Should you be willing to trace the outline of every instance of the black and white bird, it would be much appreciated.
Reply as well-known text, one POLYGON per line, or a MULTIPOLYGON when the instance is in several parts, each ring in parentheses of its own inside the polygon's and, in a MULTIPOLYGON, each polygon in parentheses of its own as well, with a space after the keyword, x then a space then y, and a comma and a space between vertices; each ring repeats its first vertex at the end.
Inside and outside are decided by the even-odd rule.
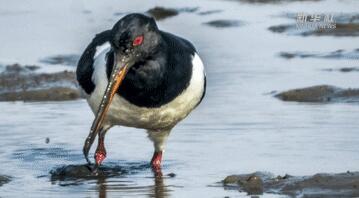
POLYGON ((187 116, 201 101, 205 95, 206 81, 204 66, 194 47, 189 41, 169 33, 159 30, 154 19, 145 15, 136 13, 127 15, 121 19, 110 29, 96 35, 92 41, 85 50, 79 61, 76 73, 79 84, 86 94, 88 104, 96 116, 84 145, 83 151, 86 159, 89 163, 88 154, 94 140, 98 134, 98 144, 95 154, 96 167, 100 165, 106 156, 104 141, 105 134, 112 126, 116 125, 146 129, 149 139, 153 141, 154 147, 154 154, 151 161, 152 168, 160 169, 165 142, 173 127, 187 116))

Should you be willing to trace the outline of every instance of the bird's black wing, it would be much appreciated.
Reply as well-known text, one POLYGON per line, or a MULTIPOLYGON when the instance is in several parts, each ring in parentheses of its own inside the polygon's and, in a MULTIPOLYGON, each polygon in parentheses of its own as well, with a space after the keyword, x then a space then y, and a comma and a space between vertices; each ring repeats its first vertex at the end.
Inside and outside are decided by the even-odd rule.
POLYGON ((107 30, 98 34, 97 34, 90 44, 87 47, 83 53, 78 63, 76 73, 77 79, 80 85, 84 91, 88 94, 92 93, 96 85, 92 82, 91 78, 94 71, 94 66, 93 68, 94 60, 94 56, 96 52, 96 47, 101 45, 109 41, 111 37, 111 30, 107 30))

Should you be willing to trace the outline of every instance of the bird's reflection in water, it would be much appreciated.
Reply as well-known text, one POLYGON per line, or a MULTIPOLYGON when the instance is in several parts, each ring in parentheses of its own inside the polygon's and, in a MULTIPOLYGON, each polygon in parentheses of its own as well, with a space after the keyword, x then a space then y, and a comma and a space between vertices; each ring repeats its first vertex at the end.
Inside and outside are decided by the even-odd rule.
POLYGON ((112 197, 112 195, 117 195, 130 194, 137 194, 146 195, 149 197, 154 198, 152 197, 159 198, 166 198, 170 197, 170 192, 171 190, 165 185, 164 181, 165 179, 163 175, 161 170, 153 170, 153 185, 145 186, 136 186, 120 183, 122 184, 115 184, 111 182, 106 181, 107 177, 99 177, 97 180, 97 189, 99 197, 99 198, 103 198, 112 197), (111 193, 111 196, 107 196, 108 193, 111 193))
POLYGON ((102 177, 98 179, 97 182, 98 190, 99 194, 99 198, 106 198, 107 196, 107 189, 106 178, 104 177, 102 177))
POLYGON ((154 178, 154 184, 151 192, 150 195, 149 193, 150 197, 154 197, 159 198, 169 197, 169 191, 165 185, 164 184, 164 180, 163 175, 161 169, 156 169, 158 170, 153 170, 154 178))

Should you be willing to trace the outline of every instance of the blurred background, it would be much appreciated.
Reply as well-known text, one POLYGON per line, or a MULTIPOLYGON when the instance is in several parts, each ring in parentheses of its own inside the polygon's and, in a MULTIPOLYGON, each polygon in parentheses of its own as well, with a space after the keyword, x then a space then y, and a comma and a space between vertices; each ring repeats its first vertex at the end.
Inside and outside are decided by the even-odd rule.
MULTIPOLYGON (((335 173, 358 170, 359 162, 359 121, 358 91, 359 53, 359 2, 355 0, 182 0, 131 1, 115 0, 96 1, 92 0, 67 0, 57 1, 35 0, 0 0, 0 136, 0 157, 2 162, 0 168, 0 197, 19 197, 27 194, 36 197, 193 197, 248 197, 247 193, 225 188, 216 183, 228 175, 265 171, 275 174, 307 175, 323 172, 335 173), (89 131, 94 116, 78 89, 74 75, 78 59, 95 34, 111 28, 121 17, 134 12, 148 13, 156 18, 160 29, 186 38, 194 44, 206 67, 207 79, 207 94, 201 105, 186 119, 174 129, 169 139, 164 157, 163 178, 154 178, 147 164, 152 153, 152 146, 145 133, 139 129, 115 127, 106 135, 108 157, 104 163, 111 167, 119 167, 121 174, 114 177, 83 179, 54 178, 53 174, 60 167, 73 164, 85 164, 82 154, 83 142, 89 131), (284 91, 308 87, 300 95, 284 91)), ((284 197, 280 195, 264 193, 263 197, 284 197)))

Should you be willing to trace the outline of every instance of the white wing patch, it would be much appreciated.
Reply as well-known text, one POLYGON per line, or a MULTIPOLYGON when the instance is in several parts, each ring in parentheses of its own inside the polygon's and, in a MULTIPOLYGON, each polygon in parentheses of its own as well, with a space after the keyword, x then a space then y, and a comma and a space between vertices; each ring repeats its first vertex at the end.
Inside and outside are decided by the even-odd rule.
POLYGON ((94 56, 94 60, 105 50, 109 51, 107 50, 110 48, 110 44, 109 42, 105 42, 105 43, 96 47, 96 51, 94 56))
MULTIPOLYGON (((106 69, 106 64, 107 54, 110 50, 110 44, 107 42, 102 45, 97 47, 96 48, 96 52, 94 58, 94 65, 93 63, 94 71, 92 77, 92 82, 94 82, 96 89, 95 87, 95 92, 97 87, 106 87, 108 82, 107 78, 106 69)), ((104 93, 103 91, 102 94, 104 93)))

